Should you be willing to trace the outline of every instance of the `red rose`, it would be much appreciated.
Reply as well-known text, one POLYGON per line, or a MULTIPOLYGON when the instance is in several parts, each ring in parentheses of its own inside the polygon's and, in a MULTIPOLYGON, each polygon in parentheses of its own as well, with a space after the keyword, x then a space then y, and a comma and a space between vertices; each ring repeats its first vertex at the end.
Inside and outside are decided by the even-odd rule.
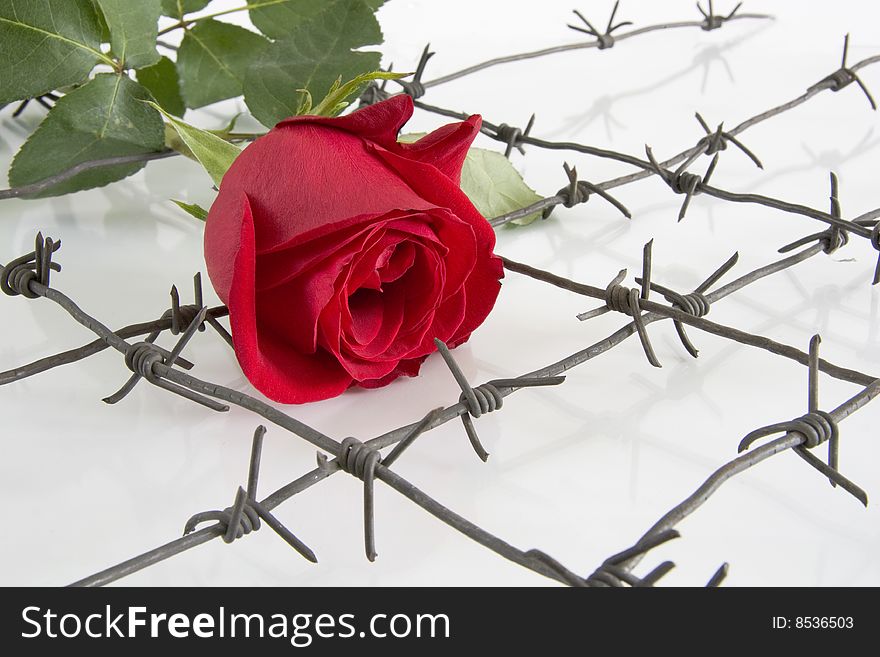
POLYGON ((442 127, 412 144, 398 144, 397 133, 412 114, 412 100, 403 94, 339 118, 304 116, 287 119, 247 147, 228 170, 207 219, 204 245, 207 268, 216 291, 229 308, 235 351, 246 377, 267 397, 283 403, 304 403, 336 396, 351 386, 379 387, 402 375, 414 376, 439 337, 453 347, 465 341, 493 308, 504 272, 499 258, 493 254, 495 232, 459 188, 460 173, 467 150, 481 127, 480 116, 442 127))

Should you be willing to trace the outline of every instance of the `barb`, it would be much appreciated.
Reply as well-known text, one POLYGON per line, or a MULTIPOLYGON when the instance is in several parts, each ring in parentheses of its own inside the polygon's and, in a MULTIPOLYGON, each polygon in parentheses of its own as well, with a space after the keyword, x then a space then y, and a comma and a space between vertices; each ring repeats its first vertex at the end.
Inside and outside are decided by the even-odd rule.
POLYGON ((569 24, 570 29, 596 37, 598 44, 598 49, 602 50, 610 48, 614 46, 615 40, 612 33, 622 27, 633 25, 633 21, 626 21, 614 24, 614 20, 619 6, 619 0, 616 0, 607 25, 603 33, 598 32, 594 26, 577 10, 573 10, 573 13, 585 24, 586 28, 569 24))
POLYGON ((504 155, 508 159, 515 147, 521 154, 526 154, 523 145, 523 139, 528 137, 535 121, 535 114, 533 113, 530 117, 524 132, 516 127, 512 127, 505 123, 500 124, 495 131, 494 138, 499 141, 506 142, 506 147, 504 155))
POLYGON ((641 290, 628 288, 621 285, 627 274, 627 270, 622 268, 606 287, 604 293, 605 306, 576 315, 581 322, 604 314, 609 311, 615 311, 631 316, 639 336, 643 349, 650 364, 655 367, 662 367, 657 358, 649 338, 641 309, 642 304, 648 300, 648 295, 651 288, 650 279, 653 239, 645 245, 643 252, 643 272, 642 279, 641 290))
MULTIPOLYGON (((417 99, 424 95, 425 91, 425 87, 422 81, 422 76, 428 61, 435 53, 430 51, 430 44, 426 44, 418 62, 415 72, 410 80, 399 79, 397 81, 401 86, 406 94, 411 96, 413 99, 417 99)), ((384 86, 380 89, 384 90, 384 86)))
POLYGON ((33 252, 22 256, 12 261, 0 270, 0 288, 7 296, 15 296, 20 295, 30 299, 34 299, 40 296, 39 291, 34 288, 33 282, 45 287, 49 287, 51 271, 61 271, 61 265, 52 261, 52 256, 61 246, 61 240, 56 242, 50 237, 44 239, 40 231, 35 238, 35 248, 33 252))
POLYGON ((868 100, 872 110, 877 110, 877 105, 871 93, 856 72, 855 67, 851 68, 847 67, 847 63, 849 40, 849 34, 845 34, 842 57, 841 66, 838 70, 824 78, 814 85, 808 88, 808 92, 812 92, 827 89, 837 92, 845 88, 854 82, 858 85, 868 100))
MULTIPOLYGON (((666 300, 675 307, 695 317, 704 317, 710 310, 711 304, 705 294, 709 288, 734 267, 740 255, 736 252, 717 269, 692 292, 683 295, 671 289, 650 281, 648 278, 636 278, 637 282, 663 295, 666 300)), ((694 347, 687 334, 682 323, 677 320, 673 320, 674 325, 681 342, 690 355, 697 359, 699 351, 694 347)))
MULTIPOLYGON (((827 230, 811 234, 790 243, 777 250, 781 253, 785 253, 817 240, 823 244, 823 251, 827 254, 833 253, 839 248, 847 244, 849 239, 848 233, 836 224, 832 224, 827 230)), ((836 219, 841 219, 841 208, 839 200, 839 188, 838 179, 834 172, 830 172, 830 179, 831 186, 830 201, 831 205, 830 212, 831 216, 836 219)), ((875 270, 875 285, 877 280, 875 270)), ((858 223, 857 219, 852 223, 858 223)))
MULTIPOLYGON (((771 457, 790 449, 802 446, 805 436, 798 431, 785 433, 785 435, 744 453, 715 470, 694 492, 668 512, 643 535, 642 540, 670 530, 705 504, 714 493, 727 481, 771 457)), ((841 421, 873 399, 880 395, 880 380, 875 380, 828 414, 836 422, 841 421)), ((629 569, 638 564, 639 556, 635 555, 622 563, 622 567, 629 569)))
MULTIPOLYGON (((583 578, 567 568, 554 558, 539 550, 532 550, 527 554, 555 572, 561 580, 573 587, 651 587, 676 566, 672 561, 664 561, 644 576, 640 577, 634 576, 626 566, 627 561, 637 557, 641 558, 654 548, 680 537, 679 531, 670 529, 645 538, 635 545, 608 558, 588 577, 583 578)), ((723 563, 707 583, 706 587, 717 587, 726 577, 728 570, 728 563, 723 563)))
POLYGON ((866 492, 838 472, 839 455, 839 430, 834 415, 819 409, 819 399, 818 382, 819 364, 818 351, 821 340, 820 335, 814 335, 810 342, 808 378, 808 413, 794 420, 774 424, 754 430, 745 436, 740 443, 738 451, 743 452, 753 445, 759 439, 778 433, 800 435, 802 443, 794 446, 796 453, 830 479, 832 486, 839 485, 867 506, 868 500, 866 492), (827 466, 808 451, 827 441, 829 445, 827 466))
POLYGON ((365 552, 369 561, 374 561, 377 555, 375 548, 374 507, 374 482, 376 466, 381 462, 381 456, 378 450, 350 436, 342 441, 341 453, 338 462, 341 469, 364 482, 364 520, 365 552))
POLYGON ((488 460, 489 454, 481 443, 471 418, 479 418, 485 413, 489 413, 503 406, 503 396, 498 388, 505 387, 515 387, 519 388, 556 385, 560 384, 565 381, 565 376, 509 379, 497 379, 472 388, 463 372, 459 366, 445 343, 439 339, 435 337, 435 345, 462 391, 459 402, 464 404, 468 412, 461 415, 463 424, 472 447, 480 459, 484 462, 488 460))
MULTIPOLYGON (((749 149, 734 135, 730 132, 723 130, 723 122, 718 125, 715 131, 711 130, 708 125, 699 112, 695 112, 695 117, 703 129, 706 134, 697 144, 703 148, 703 154, 712 155, 727 149, 728 143, 732 143, 751 160, 759 169, 763 169, 763 165, 759 158, 749 149)), ((697 155, 693 155, 682 166, 686 168, 696 159, 697 155)))
MULTIPOLYGON (((18 381, 63 365, 77 362, 105 350, 109 347, 108 343, 101 339, 96 339, 88 344, 43 358, 23 366, 0 373, 0 385, 4 385, 18 381)), ((156 337, 164 331, 170 329, 170 316, 164 316, 156 321, 133 324, 124 327, 112 332, 119 337, 125 339, 156 333, 156 337)), ((228 309, 224 306, 217 306, 209 309, 208 318, 219 318, 228 315, 228 309)), ((192 369, 193 364, 184 358, 179 356, 176 363, 183 369, 192 369)))
POLYGON ((649 161, 655 173, 677 194, 684 194, 685 198, 678 214, 678 221, 683 220, 692 197, 702 192, 709 180, 717 165, 719 154, 715 154, 704 175, 702 176, 685 171, 686 160, 675 172, 670 172, 660 166, 654 156, 651 147, 646 145, 645 150, 649 161))
MULTIPOLYGON (((569 184, 558 191, 556 195, 552 198, 553 204, 546 207, 541 214, 543 219, 548 218, 556 204, 560 204, 567 208, 571 208, 578 204, 585 203, 589 200, 590 194, 595 193, 612 205, 628 219, 632 218, 630 211, 619 201, 596 185, 589 182, 578 180, 577 167, 569 167, 568 163, 563 163, 563 168, 569 180, 569 184)), ((501 225, 491 220, 492 226, 501 225)))
MULTIPOLYGON (((153 370, 153 363, 163 363, 170 366, 174 365, 183 349, 204 320, 208 309, 203 307, 190 324, 179 340, 173 351, 169 352, 153 344, 148 340, 133 344, 126 353, 125 362, 132 374, 126 383, 115 393, 103 399, 104 402, 111 405, 119 402, 131 392, 135 386, 142 378, 146 378, 152 383, 161 385, 155 376, 153 370)), ((216 410, 224 410, 208 400, 194 399, 187 395, 183 395, 216 410)), ((178 392, 175 388, 171 391, 178 392)))
POLYGON ((263 441, 267 429, 261 424, 255 431, 252 444, 247 490, 238 487, 233 505, 221 511, 206 511, 195 514, 186 522, 183 533, 185 537, 195 531, 199 524, 208 521, 216 521, 225 543, 229 544, 235 540, 260 529, 262 520, 287 543, 307 560, 317 564, 315 553, 297 537, 262 505, 257 500, 257 488, 263 441))
POLYGON ((662 536, 645 542, 631 549, 608 558, 590 576, 583 578, 567 568, 554 558, 539 550, 531 550, 528 554, 537 561, 554 571, 561 579, 571 586, 576 587, 620 587, 626 585, 633 587, 649 587, 654 585, 659 579, 673 568, 674 564, 668 561, 662 563, 643 578, 636 577, 618 566, 623 557, 630 554, 644 555, 652 549, 679 536, 678 532, 673 530, 666 533, 662 536))
POLYGON ((732 20, 742 5, 742 2, 738 3, 730 13, 725 16, 714 14, 713 0, 708 0, 708 13, 704 10, 699 2, 695 3, 698 9, 704 18, 702 29, 706 31, 710 31, 721 28, 725 22, 732 20))

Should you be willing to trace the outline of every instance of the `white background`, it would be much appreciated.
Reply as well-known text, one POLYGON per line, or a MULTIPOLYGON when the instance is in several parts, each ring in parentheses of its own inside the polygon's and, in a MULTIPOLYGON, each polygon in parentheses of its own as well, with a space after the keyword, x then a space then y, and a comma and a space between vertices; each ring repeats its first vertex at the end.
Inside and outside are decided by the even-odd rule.
MULTIPOLYGON (((650 368, 635 338, 574 370, 561 388, 519 392, 476 425, 492 456, 485 465, 471 452, 459 421, 424 435, 394 468, 448 507, 520 548, 541 548, 584 576, 607 556, 632 544, 651 524, 735 454, 739 439, 751 429, 806 412, 806 369, 788 360, 690 330, 702 356, 694 361, 682 349, 669 322, 648 327, 663 368, 650 368)), ((109 352, 0 389, 0 508, 5 528, 0 545, 0 584, 63 585, 174 539, 191 513, 230 505, 237 486, 245 483, 251 434, 259 419, 239 408, 220 415, 143 383, 117 407, 102 403, 129 375, 117 353, 109 352)), ((521 125, 536 111, 535 136, 605 146, 641 156, 646 142, 663 158, 693 144, 703 134, 692 113, 729 125, 796 96, 838 67, 844 32, 851 32, 850 63, 880 52, 875 2, 804 3, 748 1, 743 10, 775 12, 776 22, 738 21, 710 33, 694 28, 654 33, 622 42, 611 51, 584 50, 501 66, 428 91, 426 102, 482 114, 490 121, 521 125)), ((279 506, 276 515, 316 551, 320 563, 309 565, 267 528, 229 546, 216 540, 123 580, 128 585, 546 585, 550 581, 506 561, 449 528, 379 482, 376 517, 378 560, 370 565, 363 556, 361 483, 341 473, 279 506)), ((64 241, 53 283, 103 322, 115 327, 160 316, 172 282, 187 290, 194 271, 203 270, 202 227, 166 200, 173 197, 209 205, 213 196, 207 176, 193 162, 177 158, 149 164, 140 174, 109 187, 43 201, 6 201, 0 204, 0 262, 30 250, 36 229, 64 241)), ((866 509, 789 452, 733 480, 680 527, 683 537, 650 554, 637 573, 670 558, 679 566, 661 582, 666 585, 702 585, 723 560, 731 563, 728 585, 880 585, 878 506, 866 509)), ((654 237, 654 280, 687 291, 738 249, 741 257, 734 276, 776 259, 775 248, 821 227, 817 222, 759 207, 695 197, 685 222, 675 223, 680 200, 655 178, 614 191, 635 215, 630 223, 599 199, 523 229, 499 230, 497 252, 602 287, 622 267, 638 272, 642 245, 654 237)), ((829 169, 840 174, 843 215, 852 217, 879 205, 877 116, 854 84, 840 93, 825 92, 805 105, 750 130, 742 138, 766 164, 760 172, 736 149, 723 154, 713 183, 732 190, 758 192, 827 209, 829 169)), ((749 287, 714 306, 710 318, 805 349, 813 332, 823 334, 822 356, 841 365, 879 373, 878 290, 869 286, 877 253, 856 237, 846 248, 749 287)), ((427 80, 494 56, 576 41, 569 2, 390 1, 379 13, 386 37, 384 63, 411 70, 425 42, 437 52, 425 72, 427 80)), ((509 273, 493 314, 455 355, 473 382, 526 373, 598 341, 627 321, 615 314, 582 325, 573 316, 596 303, 509 273)), ((335 437, 369 438, 457 400, 459 391, 440 358, 429 358, 420 377, 285 411, 335 437)), ((90 341, 93 337, 50 302, 0 298, 0 370, 90 341)), ((880 496, 878 408, 869 407, 842 423, 841 470, 876 499, 880 496)), ((632 169, 595 158, 532 148, 512 160, 539 193, 551 194, 564 184, 563 160, 595 182, 632 169)), ((261 484, 264 495, 315 467, 315 448, 272 426, 264 450, 261 484)), ((227 347, 210 332, 198 335, 189 351, 199 377, 253 393, 227 347)), ((699 18, 692 2, 624 1, 618 18, 643 24, 699 18)), ((34 104, 18 121, 0 113, 0 165, 3 169, 44 111, 34 104)), ((242 102, 238 100, 186 115, 201 127, 220 127, 242 102)), ((821 405, 830 409, 857 391, 857 387, 822 376, 821 405)), ((611 3, 580 2, 585 15, 604 26, 611 3)), ((407 129, 418 131, 440 126, 443 118, 418 112, 407 129)), ((860 73, 880 97, 880 66, 860 73)))

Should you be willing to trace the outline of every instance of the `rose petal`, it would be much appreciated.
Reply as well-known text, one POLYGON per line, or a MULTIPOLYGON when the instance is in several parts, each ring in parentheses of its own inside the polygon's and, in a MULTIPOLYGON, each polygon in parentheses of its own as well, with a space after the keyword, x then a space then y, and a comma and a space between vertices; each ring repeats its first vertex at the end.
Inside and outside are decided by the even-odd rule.
POLYGON ((249 204, 245 203, 240 235, 237 241, 240 246, 235 258, 235 273, 229 295, 230 318, 236 355, 244 373, 255 387, 272 400, 284 403, 304 403, 338 395, 351 385, 352 379, 329 353, 320 351, 313 355, 304 355, 275 337, 272 333, 259 330, 256 322, 254 293, 255 264, 254 226, 249 204))
POLYGON ((401 94, 392 97, 383 102, 361 108, 345 116, 333 117, 324 117, 308 115, 291 117, 277 124, 275 129, 310 124, 327 126, 354 134, 388 148, 395 148, 397 144, 397 136, 400 130, 413 114, 413 106, 412 97, 401 94))
POLYGON ((247 194, 255 224, 257 253, 263 254, 348 228, 363 221, 365 215, 377 216, 396 209, 427 210, 434 206, 420 197, 380 160, 365 152, 364 142, 357 136, 327 127, 306 124, 276 129, 251 144, 236 159, 225 175, 217 198, 209 211, 205 231, 205 256, 211 280, 220 298, 226 301, 232 278, 234 257, 238 250, 244 199, 247 194))
POLYGON ((415 192, 431 203, 444 206, 457 217, 471 225, 474 230, 478 251, 476 264, 465 285, 468 300, 464 319, 455 336, 458 344, 465 341, 472 331, 483 322, 494 304, 500 289, 500 280, 505 273, 500 259, 492 253, 495 245, 495 234, 488 222, 476 209, 459 187, 444 176, 432 175, 433 167, 397 155, 375 145, 373 150, 404 178, 409 181, 415 192))
POLYGON ((446 125, 426 135, 415 142, 400 144, 398 148, 386 148, 403 156, 435 167, 457 185, 460 185, 461 171, 468 151, 473 141, 480 130, 482 123, 481 115, 473 115, 463 122, 446 125))
POLYGON ((423 362, 428 357, 426 355, 415 358, 400 360, 393 371, 384 377, 377 379, 360 381, 358 385, 363 388, 372 389, 383 387, 391 383, 396 379, 402 376, 413 377, 417 375, 423 362))

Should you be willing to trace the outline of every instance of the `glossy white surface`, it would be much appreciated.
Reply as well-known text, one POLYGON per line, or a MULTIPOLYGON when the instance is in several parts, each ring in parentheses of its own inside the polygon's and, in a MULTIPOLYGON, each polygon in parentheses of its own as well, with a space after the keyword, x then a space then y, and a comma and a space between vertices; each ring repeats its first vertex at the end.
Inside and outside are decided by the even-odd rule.
MULTIPOLYGON (((484 465, 471 453, 460 422, 452 422, 422 437, 394 468, 445 505, 518 547, 543 549, 577 572, 588 574, 607 556, 632 544, 649 526, 735 453, 738 440, 752 428, 802 415, 806 409, 806 369, 788 360, 690 330, 701 355, 695 362, 681 348, 670 323, 648 327, 663 368, 651 369, 635 339, 573 370, 562 387, 512 395, 502 411, 478 420, 477 427, 492 456, 484 465)), ((0 584, 63 585, 174 539, 192 513, 230 505, 237 486, 245 483, 250 438, 258 419, 239 408, 220 415, 142 383, 125 401, 111 408, 99 401, 126 380, 127 371, 117 353, 106 353, 0 389, 0 509, 6 528, 0 546, 0 584)), ((661 157, 679 151, 702 136, 692 112, 729 125, 796 96, 838 66, 844 32, 851 32, 850 63, 879 52, 876 5, 864 2, 806 3, 747 1, 744 10, 775 12, 776 22, 738 21, 712 33, 690 28, 633 38, 608 51, 577 51, 498 67, 430 90, 424 100, 518 126, 536 111, 535 136, 581 141, 641 155, 647 141, 661 157)), ((339 474, 284 503, 276 514, 318 554, 319 565, 306 563, 267 528, 229 546, 217 540, 122 580, 128 585, 547 585, 549 580, 509 563, 444 525, 379 482, 377 486, 377 561, 370 565, 363 556, 361 483, 339 474)), ((173 197, 209 205, 210 181, 193 162, 177 158, 150 164, 142 173, 110 187, 55 199, 0 202, 0 262, 30 250, 35 230, 64 239, 54 284, 108 325, 119 326, 160 316, 172 282, 186 290, 193 272, 204 269, 200 226, 166 200, 173 197)), ((835 489, 792 453, 779 455, 730 482, 680 527, 683 537, 651 553, 638 572, 671 558, 677 565, 663 585, 700 585, 724 560, 731 563, 728 585, 880 585, 880 512, 835 489)), ((634 212, 630 223, 598 198, 524 229, 499 231, 497 252, 594 285, 604 285, 623 266, 639 271, 642 244, 654 237, 654 280, 687 291, 738 249, 740 274, 776 259, 775 248, 821 227, 811 220, 758 207, 696 197, 684 222, 675 221, 681 199, 654 178, 613 192, 634 212)), ((826 93, 745 133, 743 140, 766 164, 761 172, 735 149, 723 154, 713 182, 730 190, 758 192, 826 209, 829 169, 839 173, 844 216, 852 217, 879 205, 877 116, 854 84, 840 93, 826 93)), ((854 238, 843 251, 814 259, 735 294, 712 308, 711 319, 806 349, 811 334, 821 332, 823 358, 871 373, 880 371, 878 291, 869 284, 877 254, 865 240, 854 238)), ((428 66, 427 80, 493 56, 575 41, 569 3, 391 1, 381 11, 386 62, 410 69, 427 41, 437 53, 428 66)), ((612 314, 582 325, 573 316, 597 303, 509 273, 492 316, 455 355, 473 382, 515 375, 546 365, 601 339, 626 322, 612 314)), ((284 410, 330 435, 367 439, 458 399, 457 385, 436 355, 419 376, 376 391, 354 391, 330 401, 284 410)), ((2 298, 1 370, 93 339, 51 302, 2 298)), ((870 406, 842 423, 841 470, 876 499, 880 494, 880 445, 876 430, 880 409, 870 406)), ((587 180, 603 180, 631 169, 595 158, 532 148, 512 159, 537 191, 551 195, 564 183, 561 163, 568 160, 587 180)), ((261 488, 264 495, 315 467, 315 448, 271 426, 264 448, 261 488)), ((251 393, 228 347, 208 331, 189 348, 197 376, 251 393)), ((641 25, 699 17, 691 2, 624 1, 618 17, 641 25)), ((1 168, 44 112, 32 106, 19 121, 0 113, 1 168)), ((857 391, 857 387, 822 376, 821 406, 833 407, 857 391)), ((186 119, 205 127, 220 126, 240 102, 189 113, 186 119)), ((580 4, 587 16, 604 25, 611 1, 580 4)), ((444 120, 418 112, 407 129, 430 130, 444 120)), ((861 73, 880 98, 879 64, 861 73)))

